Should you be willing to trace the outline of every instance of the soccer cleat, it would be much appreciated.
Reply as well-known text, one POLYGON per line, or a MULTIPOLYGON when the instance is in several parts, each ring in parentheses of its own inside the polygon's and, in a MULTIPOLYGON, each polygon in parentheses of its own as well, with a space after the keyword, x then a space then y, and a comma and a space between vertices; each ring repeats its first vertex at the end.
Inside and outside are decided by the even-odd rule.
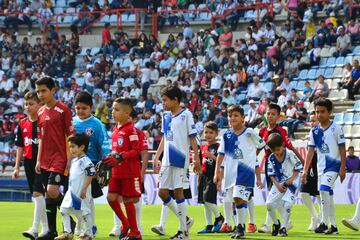
POLYGON ((245 225, 243 225, 239 224, 236 228, 236 229, 232 235, 231 238, 238 239, 246 238, 245 237, 245 225))
POLYGON ((23 232, 22 234, 25 238, 29 238, 30 239, 35 240, 38 235, 38 233, 34 231, 32 231, 34 230, 30 228, 29 230, 23 232))
POLYGON ((109 236, 114 237, 115 236, 119 236, 121 232, 120 231, 120 227, 114 226, 112 230, 110 231, 109 236))
POLYGON ((189 238, 188 239, 188 235, 187 233, 182 231, 178 231, 174 236, 170 237, 170 240, 188 240, 189 238))
POLYGON ((338 230, 336 226, 331 225, 331 227, 325 231, 326 236, 327 235, 329 235, 333 234, 334 235, 339 234, 338 230))
POLYGON ((96 234, 97 234, 98 230, 96 225, 93 225, 92 230, 92 231, 94 238, 96 234))
POLYGON ((157 234, 162 236, 165 235, 165 228, 164 228, 160 225, 154 225, 151 227, 151 231, 157 234))
POLYGON ((270 227, 265 224, 261 225, 261 226, 258 230, 259 233, 270 233, 271 231, 270 232, 270 227))
POLYGON ((94 239, 90 236, 86 235, 82 235, 78 237, 77 240, 92 240, 94 239))
POLYGON ((219 231, 217 232, 222 233, 228 233, 232 232, 232 230, 231 226, 230 226, 226 223, 224 223, 221 227, 219 231))
POLYGON ((48 233, 43 233, 39 235, 36 239, 37 240, 47 240, 51 239, 51 240, 57 237, 58 236, 57 232, 46 232, 48 233))
POLYGON ((198 234, 203 234, 212 233, 212 231, 213 225, 208 225, 206 226, 205 227, 205 228, 199 231, 198 234))
POLYGON ((325 233, 328 228, 326 224, 325 226, 325 223, 320 223, 320 225, 315 229, 315 233, 325 233))
POLYGON ((138 229, 141 235, 144 235, 144 230, 142 226, 138 226, 138 229))
POLYGON ((129 235, 121 239, 119 237, 119 240, 142 240, 142 236, 140 235, 133 235, 129 234, 129 235))
POLYGON ((122 239, 128 236, 128 233, 130 228, 129 227, 125 228, 122 226, 121 227, 121 231, 120 232, 119 239, 122 239))
POLYGON ((347 219, 343 218, 342 221, 343 225, 344 225, 349 228, 356 231, 359 231, 359 224, 358 222, 353 220, 354 219, 347 219))
POLYGON ((255 233, 257 231, 257 227, 256 224, 249 223, 247 228, 247 232, 250 233, 255 233))
POLYGON ((283 237, 288 236, 287 231, 285 227, 284 227, 282 228, 278 231, 277 237, 278 236, 279 236, 283 237))
POLYGON ((186 216, 186 220, 187 230, 189 232, 194 223, 194 219, 190 217, 186 216))
POLYGON ((77 223, 75 228, 74 233, 76 236, 79 236, 83 233, 82 232, 81 224, 77 223))
POLYGON ((224 217, 220 214, 220 215, 217 219, 216 217, 212 230, 211 228, 211 232, 219 232, 224 221, 224 217))
POLYGON ((317 218, 312 217, 311 220, 311 222, 308 228, 309 231, 314 231, 316 229, 320 222, 321 221, 317 218))
POLYGON ((272 236, 277 236, 281 227, 280 221, 278 219, 278 224, 273 224, 272 229, 272 236))
POLYGON ((62 234, 57 237, 54 238, 54 240, 71 240, 73 239, 73 235, 72 233, 64 232, 62 234))

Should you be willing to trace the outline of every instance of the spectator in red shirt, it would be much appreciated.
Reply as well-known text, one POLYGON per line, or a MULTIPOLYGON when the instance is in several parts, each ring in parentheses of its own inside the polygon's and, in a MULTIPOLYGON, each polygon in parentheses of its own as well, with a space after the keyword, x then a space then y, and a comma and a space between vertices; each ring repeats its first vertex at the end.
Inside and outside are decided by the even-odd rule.
POLYGON ((122 223, 121 233, 119 239, 126 236, 131 237, 132 240, 141 239, 141 234, 137 227, 136 216, 136 212, 134 204, 138 202, 141 195, 141 177, 140 154, 143 149, 142 144, 133 123, 130 119, 130 115, 133 110, 131 99, 123 99, 119 98, 114 101, 113 106, 112 115, 116 123, 112 136, 112 153, 104 159, 104 163, 113 167, 112 170, 112 175, 109 184, 109 188, 107 198, 109 204, 122 223), (127 218, 121 209, 120 204, 118 200, 119 196, 122 196, 127 215, 127 218), (129 229, 130 229, 130 233, 128 234, 129 229))
POLYGON ((109 53, 110 49, 111 39, 111 34, 110 30, 111 28, 111 24, 109 23, 105 23, 104 29, 102 31, 102 43, 103 53, 105 54, 109 53))
POLYGON ((55 99, 55 82, 53 78, 45 76, 39 79, 35 82, 36 86, 36 91, 39 98, 44 104, 38 111, 38 120, 39 134, 38 132, 39 143, 37 161, 35 168, 36 173, 41 174, 42 183, 45 188, 46 195, 46 202, 47 216, 49 227, 49 232, 41 234, 37 239, 41 240, 52 239, 57 236, 56 225, 56 217, 57 209, 61 204, 63 197, 59 190, 61 184, 67 186, 67 174, 70 162, 70 154, 67 143, 67 138, 75 133, 72 123, 72 113, 68 106, 61 102, 55 99))

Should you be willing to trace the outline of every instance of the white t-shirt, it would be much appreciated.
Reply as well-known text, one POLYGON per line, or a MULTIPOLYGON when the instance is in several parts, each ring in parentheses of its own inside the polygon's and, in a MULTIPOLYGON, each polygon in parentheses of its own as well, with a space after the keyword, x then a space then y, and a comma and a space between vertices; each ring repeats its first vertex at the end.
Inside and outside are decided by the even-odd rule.
POLYGON ((164 158, 163 156, 162 166, 172 166, 187 169, 189 165, 189 161, 190 141, 191 137, 196 137, 197 131, 194 122, 192 113, 189 110, 185 109, 175 115, 172 115, 171 112, 164 112, 162 118, 162 132, 164 135, 164 158))
POLYGON ((151 74, 151 70, 147 68, 143 68, 142 70, 141 68, 141 84, 143 84, 150 81, 151 74))
POLYGON ((321 175, 325 173, 330 171, 339 172, 340 168, 341 161, 340 157, 339 146, 345 144, 345 139, 342 127, 333 122, 325 129, 322 129, 319 125, 315 127, 310 130, 308 147, 316 148, 317 152, 318 164, 317 162, 318 168, 318 174, 321 175))
POLYGON ((228 189, 235 185, 240 185, 250 187, 254 187, 255 181, 255 168, 258 164, 256 154, 256 149, 261 149, 265 147, 265 143, 261 137, 251 128, 245 128, 243 132, 238 135, 234 133, 233 129, 229 129, 221 136, 219 149, 218 150, 218 154, 224 156, 223 164, 224 168, 225 189, 228 189))

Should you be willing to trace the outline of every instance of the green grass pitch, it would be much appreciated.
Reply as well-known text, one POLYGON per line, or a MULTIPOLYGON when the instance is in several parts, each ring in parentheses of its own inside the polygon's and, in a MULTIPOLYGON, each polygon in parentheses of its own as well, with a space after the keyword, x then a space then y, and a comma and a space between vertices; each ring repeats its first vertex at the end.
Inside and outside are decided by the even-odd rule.
MULTIPOLYGON (((350 217, 354 213, 355 205, 336 205, 335 211, 340 235, 327 236, 317 234, 307 231, 310 219, 307 209, 302 205, 294 205, 291 218, 294 227, 289 233, 288 239, 303 239, 307 240, 314 239, 360 239, 360 232, 356 232, 346 228, 341 223, 342 217, 350 217)), ((32 225, 33 203, 18 203, 0 202, 0 208, 1 212, 0 219, 0 240, 12 240, 23 239, 21 232, 28 229, 32 225)), ((167 236, 160 237, 152 233, 150 229, 151 225, 158 224, 161 210, 161 205, 143 205, 143 224, 145 231, 143 238, 145 240, 155 240, 167 239, 177 231, 178 223, 174 215, 170 213, 166 228, 167 236)), ((229 235, 217 234, 198 235, 197 231, 204 227, 205 221, 202 206, 192 206, 188 208, 188 215, 195 219, 195 223, 190 232, 190 239, 195 240, 230 239, 229 235)), ((108 232, 112 229, 113 223, 113 217, 111 209, 108 205, 96 205, 96 221, 99 231, 96 237, 97 240, 108 239, 118 239, 108 237, 108 232)), ((256 222, 258 226, 264 221, 265 215, 265 206, 256 206, 256 222)), ((262 234, 257 233, 253 234, 247 234, 246 239, 278 239, 281 237, 272 237, 267 234, 262 234)), ((61 227, 61 217, 58 213, 58 230, 60 233, 61 227)))

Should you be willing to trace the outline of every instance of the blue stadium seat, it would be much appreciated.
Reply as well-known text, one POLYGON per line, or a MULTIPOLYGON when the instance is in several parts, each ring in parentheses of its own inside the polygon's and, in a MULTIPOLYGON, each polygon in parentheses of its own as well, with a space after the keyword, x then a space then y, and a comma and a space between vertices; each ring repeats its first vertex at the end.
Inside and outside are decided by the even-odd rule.
POLYGON ((334 120, 333 121, 337 124, 342 125, 343 123, 344 113, 336 113, 334 117, 334 120))
POLYGON ((57 7, 55 8, 54 9, 54 13, 55 15, 59 15, 59 14, 63 13, 63 8, 59 7, 61 8, 57 7))
POLYGON ((317 69, 310 69, 308 73, 307 74, 307 79, 315 79, 316 77, 316 75, 317 69))
POLYGON ((335 57, 331 57, 329 58, 328 59, 326 64, 329 68, 329 66, 334 66, 336 61, 336 58, 335 57))
POLYGON ((353 57, 351 56, 346 56, 344 61, 344 65, 345 64, 349 63, 352 64, 353 57))
POLYGON ((319 66, 322 67, 326 67, 327 65, 327 59, 329 58, 321 58, 320 61, 319 66))
POLYGON ((102 23, 109 23, 110 21, 110 16, 108 15, 106 15, 102 17, 100 21, 102 23))
POLYGON ((56 7, 62 8, 67 7, 67 5, 65 1, 66 0, 57 0, 56 3, 56 7))
POLYGON ((302 80, 306 80, 307 79, 307 75, 308 71, 307 69, 304 69, 300 71, 299 75, 299 79, 302 80))
POLYGON ((350 125, 354 124, 353 123, 353 119, 354 113, 345 113, 343 119, 343 124, 350 125))
POLYGON ((128 58, 126 58, 122 63, 120 66, 122 67, 120 68, 126 68, 130 67, 130 66, 132 63, 130 59, 128 58))
POLYGON ((345 58, 341 56, 337 58, 336 59, 335 64, 337 67, 341 67, 345 65, 344 64, 345 58))
POLYGON ((305 87, 305 82, 307 81, 298 81, 297 84, 296 89, 299 91, 303 91, 305 87))
POLYGON ((325 69, 323 68, 319 68, 321 69, 318 69, 316 73, 315 78, 317 78, 321 75, 324 75, 325 73, 325 69))
POLYGON ((334 70, 332 76, 333 74, 333 78, 343 77, 342 76, 343 68, 339 67, 336 67, 334 70))
POLYGON ((128 22, 135 22, 135 14, 130 14, 128 18, 128 22))
POLYGON ((273 84, 272 82, 266 82, 264 85, 264 86, 267 90, 269 92, 272 90, 273 84))
POLYGON ((245 19, 250 20, 255 18, 255 14, 253 10, 250 10, 246 11, 246 12, 244 16, 245 19))
POLYGON ((360 55, 360 46, 356 46, 352 53, 355 55, 360 55))
POLYGON ((114 14, 110 16, 109 21, 109 22, 113 23, 117 22, 117 16, 118 15, 114 14))
POLYGON ((126 87, 130 86, 131 85, 135 82, 135 79, 133 78, 128 78, 126 79, 125 80, 123 86, 126 87))
POLYGON ((210 21, 211 17, 211 15, 207 12, 201 12, 199 18, 201 21, 210 21))
POLYGON ((324 77, 327 78, 333 78, 333 74, 332 76, 334 69, 335 68, 326 68, 325 70, 324 77))
POLYGON ((66 15, 63 20, 62 23, 69 24, 71 24, 73 21, 73 16, 69 15, 66 15))
POLYGON ((123 59, 121 58, 116 58, 113 63, 113 65, 117 65, 119 62, 119 65, 121 65, 123 61, 123 59))
POLYGON ((66 9, 66 13, 72 13, 76 12, 76 9, 71 7, 70 7, 66 9))
POLYGON ((86 54, 86 52, 88 48, 84 47, 83 49, 82 47, 80 54, 78 55, 82 56, 85 56, 86 54))
POLYGON ((124 12, 121 16, 121 17, 122 22, 128 22, 128 19, 129 15, 125 13, 124 12))
POLYGON ((354 112, 360 112, 360 100, 356 100, 352 109, 350 109, 347 111, 354 112))
POLYGON ((76 78, 76 82, 81 88, 83 86, 85 82, 84 78, 80 77, 78 78, 76 78))
POLYGON ((360 123, 360 113, 355 113, 353 117, 353 122, 354 124, 359 125, 360 123))
POLYGON ((247 104, 243 106, 243 109, 246 116, 250 108, 249 104, 247 104))
MULTIPOLYGON (((246 94, 240 94, 236 96, 236 100, 237 104, 241 103, 239 102, 246 99, 246 94)), ((246 112, 245 113, 246 115, 246 112)))
POLYGON ((96 55, 100 52, 100 48, 99 47, 95 47, 91 49, 91 55, 95 56, 96 55))

